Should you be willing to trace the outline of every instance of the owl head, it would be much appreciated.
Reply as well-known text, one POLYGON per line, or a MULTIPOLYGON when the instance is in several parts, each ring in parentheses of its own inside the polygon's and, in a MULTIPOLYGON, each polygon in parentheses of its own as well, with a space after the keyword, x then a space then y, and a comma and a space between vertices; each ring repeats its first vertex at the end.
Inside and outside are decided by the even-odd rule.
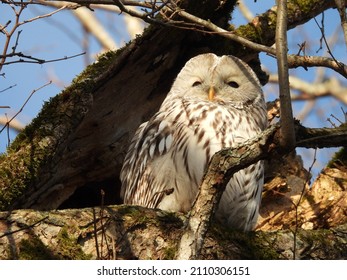
POLYGON ((171 98, 178 98, 204 100, 223 104, 240 105, 251 104, 259 99, 263 98, 262 91, 260 83, 252 69, 245 63, 241 60, 235 57, 226 55, 222 56, 218 56, 212 53, 206 53, 194 57, 187 62, 178 75, 170 91, 171 98))

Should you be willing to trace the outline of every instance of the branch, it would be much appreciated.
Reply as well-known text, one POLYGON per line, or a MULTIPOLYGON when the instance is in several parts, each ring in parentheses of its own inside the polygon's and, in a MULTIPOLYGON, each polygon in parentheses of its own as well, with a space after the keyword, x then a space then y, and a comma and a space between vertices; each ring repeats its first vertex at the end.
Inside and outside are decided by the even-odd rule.
POLYGON ((276 51, 277 63, 279 82, 279 93, 281 108, 280 114, 281 132, 280 144, 284 150, 285 149, 289 151, 293 149, 295 145, 295 138, 293 122, 293 115, 290 95, 288 67, 287 54, 288 47, 287 42, 287 1, 277 0, 277 13, 276 36, 276 51))
MULTIPOLYGON (((12 129, 16 131, 18 133, 22 131, 25 126, 24 125, 24 124, 15 119, 13 119, 10 123, 6 117, 0 116, 0 125, 6 126, 7 125, 12 129)), ((1 105, 0 107, 1 109, 1 105)))
POLYGON ((152 9, 152 11, 142 13, 130 8, 126 7, 126 1, 117 0, 113 0, 114 4, 119 7, 119 9, 123 12, 128 14, 134 17, 139 18, 148 23, 163 24, 163 22, 154 18, 154 15, 164 8, 170 1, 162 1, 163 3, 158 7, 154 4, 149 4, 151 5, 146 7, 152 9))
MULTIPOLYGON (((92 4, 116 5, 121 11, 150 23, 175 26, 181 28, 187 28, 206 33, 216 34, 236 42, 248 48, 257 52, 264 52, 271 55, 276 56, 276 50, 270 46, 274 43, 273 38, 276 37, 272 33, 272 26, 276 26, 274 19, 276 20, 276 7, 257 17, 250 23, 246 26, 242 26, 237 30, 233 32, 219 27, 210 21, 204 20, 181 9, 171 0, 163 1, 158 5, 156 1, 151 1, 147 2, 137 1, 103 0, 99 1, 93 0, 68 0, 67 2, 75 3, 89 7, 92 4), (245 38, 236 34, 244 34, 243 29, 254 30, 248 33, 262 33, 264 38, 245 38), (175 21, 167 15, 179 15, 189 22, 175 21), (165 21, 153 16, 161 11, 165 21), (127 6, 144 8, 142 13, 127 6), (190 22, 196 25, 189 25, 190 22)), ((325 10, 336 6, 334 0, 323 1, 315 1, 305 2, 305 9, 296 1, 289 1, 292 13, 288 17, 288 29, 292 29, 298 25, 304 23, 325 10)), ((314 67, 321 66, 329 68, 339 73, 347 79, 347 66, 340 62, 338 62, 331 58, 327 58, 311 56, 288 55, 288 65, 290 68, 303 67, 314 67)), ((42 1, 45 2, 65 2, 59 0, 53 1, 42 1)))
POLYGON ((302 67, 306 69, 310 67, 326 67, 331 69, 342 75, 343 77, 347 78, 347 66, 343 63, 328 57, 310 56, 289 55, 288 58, 288 64, 290 68, 293 68, 302 67))
MULTIPOLYGON (((4 62, 3 65, 8 65, 18 63, 31 63, 42 64, 56 62, 60 61, 65 60, 71 59, 80 56, 85 55, 85 52, 70 56, 65 56, 61 58, 52 59, 50 60, 46 60, 38 58, 36 58, 32 56, 23 54, 22 52, 17 52, 19 53, 13 53, 5 55, 5 58, 14 57, 20 57, 20 59, 15 61, 4 62)), ((0 54, 0 58, 3 58, 2 54, 1 56, 0 54)))
POLYGON ((80 7, 80 4, 67 4, 73 1, 55 1, 35 0, 39 3, 48 6, 57 8, 66 7, 71 9, 72 14, 76 16, 79 21, 88 32, 93 35, 103 48, 107 50, 112 50, 117 48, 117 44, 109 33, 96 17, 95 13, 92 12, 87 4, 83 4, 88 8, 80 7))
POLYGON ((253 13, 252 13, 244 2, 245 1, 242 0, 238 1, 238 7, 241 13, 248 22, 251 22, 252 21, 254 17, 253 13))
POLYGON ((4 126, 0 129, 0 135, 4 130, 5 128, 10 126, 10 124, 23 110, 26 105, 34 94, 38 91, 47 86, 51 84, 51 82, 49 82, 45 84, 37 89, 33 90, 28 97, 22 106, 19 110, 11 119, 6 122, 4 126))
MULTIPOLYGON (((289 76, 290 88, 301 92, 300 96, 296 95, 292 95, 292 100, 306 100, 313 99, 324 96, 330 95, 334 97, 347 104, 347 88, 342 85, 340 81, 336 77, 331 77, 319 83, 310 83, 303 80, 297 77, 293 76, 289 76)), ((272 74, 269 77, 269 83, 279 83, 278 75, 272 74)))
MULTIPOLYGON (((10 31, 7 31, 6 28, 10 22, 8 22, 5 26, 1 26, 1 32, 5 34, 6 38, 4 46, 2 51, 2 55, 0 55, 0 72, 3 66, 14 63, 21 62, 21 61, 12 62, 6 63, 6 59, 11 56, 18 56, 18 53, 16 53, 16 49, 18 45, 19 41, 19 37, 22 31, 18 31, 18 33, 14 47, 12 47, 12 53, 7 53, 11 39, 16 30, 22 25, 35 21, 40 19, 49 17, 65 9, 67 6, 63 6, 56 10, 46 14, 42 15, 20 22, 20 17, 23 11, 27 6, 27 5, 33 3, 31 2, 26 3, 22 2, 18 3, 18 4, 11 1, 3 1, 12 7, 15 17, 14 25, 10 31), (17 11, 11 4, 20 6, 17 11)), ((35 59, 31 57, 30 58, 38 61, 35 63, 41 63, 39 59, 35 59)), ((21 52, 20 55, 24 56, 21 52)), ((29 60, 24 62, 30 62, 29 60)), ((55 61, 57 60, 52 60, 55 61)))
POLYGON ((296 136, 296 147, 311 148, 322 148, 341 147, 346 146, 347 132, 347 128, 346 123, 340 126, 335 128, 308 128, 304 127, 299 124, 295 124, 296 136))
POLYGON ((346 5, 344 0, 335 0, 336 6, 340 16, 341 21, 341 25, 344 35, 345 43, 347 48, 347 18, 345 5, 346 5))
MULTIPOLYGON (((202 19, 182 10, 178 10, 177 13, 184 18, 205 28, 210 31, 203 30, 199 30, 206 33, 216 34, 236 42, 242 45, 247 48, 251 49, 258 52, 263 52, 271 55, 275 57, 276 55, 276 51, 274 48, 266 46, 262 44, 257 43, 235 34, 239 34, 238 30, 232 32, 219 27, 211 22, 202 19)), ((315 67, 320 66, 329 68, 337 72, 343 76, 343 77, 347 78, 347 65, 337 61, 334 59, 325 57, 313 56, 288 55, 288 67, 292 68, 303 67, 305 68, 310 67, 315 67)), ((264 29, 263 32, 267 32, 264 29)), ((274 43, 271 41, 270 44, 274 43)))

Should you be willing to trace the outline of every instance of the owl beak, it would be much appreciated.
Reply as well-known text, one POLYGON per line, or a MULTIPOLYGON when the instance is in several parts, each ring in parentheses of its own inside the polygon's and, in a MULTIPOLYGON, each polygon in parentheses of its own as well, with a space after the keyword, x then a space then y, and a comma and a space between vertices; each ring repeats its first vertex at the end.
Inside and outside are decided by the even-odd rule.
POLYGON ((209 101, 213 101, 215 96, 215 91, 214 87, 210 87, 209 91, 208 96, 209 101))

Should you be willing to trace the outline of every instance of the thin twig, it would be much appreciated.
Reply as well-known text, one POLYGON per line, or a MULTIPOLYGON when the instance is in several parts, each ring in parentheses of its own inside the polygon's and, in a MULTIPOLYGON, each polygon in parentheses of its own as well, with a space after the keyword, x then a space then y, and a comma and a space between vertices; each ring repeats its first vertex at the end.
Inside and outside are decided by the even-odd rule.
POLYGON ((294 261, 296 259, 297 243, 297 236, 299 228, 299 213, 298 209, 305 193, 306 185, 309 183, 310 177, 311 172, 316 161, 316 159, 317 149, 314 149, 314 157, 311 165, 309 168, 307 175, 306 181, 304 182, 302 190, 298 201, 296 202, 298 203, 293 203, 295 208, 295 229, 293 233, 293 257, 294 261))
POLYGON ((12 85, 2 90, 0 90, 0 93, 4 92, 8 90, 17 86, 17 84, 13 84, 15 85, 12 85))
POLYGON ((13 235, 14 233, 22 231, 27 229, 32 228, 34 227, 48 218, 48 216, 45 217, 32 224, 28 225, 25 226, 19 229, 12 231, 6 232, 0 235, 0 238, 2 238, 9 235, 13 235))
POLYGON ((19 30, 17 33, 17 35, 14 46, 12 48, 12 52, 11 54, 15 53, 18 45, 19 43, 19 39, 22 32, 22 30, 19 30))
MULTIPOLYGON (((68 4, 58 9, 46 14, 42 15, 26 20, 22 22, 20 21, 20 17, 23 11, 27 6, 27 5, 32 3, 32 1, 26 2, 28 3, 21 2, 17 3, 4 1, 8 3, 14 12, 15 16, 15 20, 14 25, 10 31, 7 31, 6 28, 9 24, 11 22, 9 22, 4 26, 1 27, 1 32, 6 35, 6 38, 2 53, 0 61, 0 70, 1 72, 3 66, 12 63, 6 63, 6 60, 9 55, 8 52, 10 42, 12 37, 15 32, 21 25, 29 23, 37 20, 40 19, 49 17, 67 8, 68 4), (15 5, 19 5, 19 9, 17 10, 15 5)), ((12 48, 12 53, 14 53, 15 52, 19 42, 19 37, 21 33, 21 31, 19 31, 17 35, 16 41, 14 46, 12 48)))
POLYGON ((0 72, 2 69, 3 65, 6 60, 6 55, 8 51, 9 46, 11 39, 11 38, 16 30, 19 26, 19 18, 22 12, 26 6, 25 5, 21 5, 18 11, 14 9, 15 8, 11 6, 15 14, 15 22, 13 28, 9 31, 7 31, 5 27, 3 28, 2 29, 2 34, 3 32, 6 36, 5 44, 4 45, 2 54, 0 62, 0 72))
POLYGON ((317 51, 317 52, 321 49, 323 48, 322 43, 323 41, 327 49, 328 54, 331 56, 334 61, 337 61, 332 52, 326 38, 325 33, 324 16, 324 12, 322 15, 321 25, 320 26, 318 22, 315 17, 314 20, 316 24, 320 30, 321 34, 320 43, 320 47, 317 51))
MULTIPOLYGON (((9 129, 11 129, 17 132, 18 133, 22 131, 25 126, 24 124, 19 121, 15 119, 13 120, 9 123, 8 122, 8 120, 7 115, 5 112, 5 116, 0 116, 0 125, 5 125, 8 123, 8 128, 9 129)), ((0 107, 1 109, 1 105, 0 107)), ((7 107, 9 107, 8 105, 7 107)))
POLYGON ((120 8, 121 12, 123 12, 135 17, 139 18, 148 23, 163 24, 165 24, 163 22, 154 18, 153 15, 158 12, 166 5, 166 3, 160 7, 156 8, 156 10, 151 10, 153 11, 149 12, 142 13, 130 8, 126 7, 127 4, 125 3, 126 1, 117 0, 113 0, 114 4, 120 8))
MULTIPOLYGON (((56 62, 60 61, 65 60, 71 59, 80 56, 87 54, 84 52, 75 55, 69 56, 65 56, 61 58, 59 58, 47 60, 33 57, 33 56, 22 54, 24 53, 18 52, 20 53, 14 53, 6 55, 5 54, 6 58, 17 56, 15 57, 20 57, 20 59, 18 60, 6 62, 3 63, 3 65, 7 65, 19 63, 27 63, 42 64, 56 62)), ((1 54, 0 57, 1 58, 2 58, 1 54)))
POLYGON ((32 91, 31 93, 22 106, 16 114, 8 121, 7 122, 0 131, 0 135, 2 133, 5 128, 9 126, 9 123, 19 115, 23 110, 26 105, 34 94, 38 91, 47 86, 51 84, 52 83, 51 81, 38 88, 32 91))
POLYGON ((92 210, 93 214, 93 226, 94 238, 96 251, 97 255, 97 259, 99 260, 101 259, 100 254, 98 241, 97 236, 97 221, 96 216, 95 209, 93 206, 92 210))

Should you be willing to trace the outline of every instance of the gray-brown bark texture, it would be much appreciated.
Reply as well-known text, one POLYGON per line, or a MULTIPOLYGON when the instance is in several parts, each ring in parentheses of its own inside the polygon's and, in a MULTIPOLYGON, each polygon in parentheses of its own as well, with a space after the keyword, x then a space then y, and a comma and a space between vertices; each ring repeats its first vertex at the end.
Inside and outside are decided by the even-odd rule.
MULTIPOLYGON (((179 70, 190 57, 205 52, 214 52, 218 54, 234 54, 244 59, 252 65, 262 81, 266 83, 266 76, 260 69, 257 54, 219 36, 161 25, 151 25, 142 35, 117 52, 110 52, 99 58, 98 62, 88 68, 73 81, 72 85, 45 105, 39 115, 17 138, 0 160, 0 210, 4 211, 0 217, 0 258, 56 258, 60 259, 103 258, 123 258, 158 259, 173 258, 177 252, 178 241, 185 229, 187 218, 180 214, 170 214, 155 210, 122 206, 106 207, 106 205, 121 203, 119 197, 120 183, 118 177, 128 143, 138 125, 149 118, 160 105, 179 70), (94 206, 102 207, 54 211, 54 209, 79 208, 94 206)), ((293 258, 294 238, 297 245, 295 258, 346 258, 346 192, 346 178, 330 176, 333 169, 327 169, 327 173, 339 187, 339 201, 324 196, 319 200, 308 196, 317 187, 303 196, 309 203, 303 213, 299 213, 289 194, 299 196, 308 176, 295 156, 294 160, 270 162, 267 188, 264 194, 263 216, 258 229, 269 231, 275 229, 280 232, 259 232, 247 234, 227 232, 216 225, 208 229, 199 258, 293 258), (276 204, 279 200, 286 202, 283 207, 276 204), (284 166, 281 170, 274 169, 280 163, 284 166), (302 228, 313 230, 305 232, 302 228)), ((235 1, 194 1, 180 3, 188 12, 213 22, 224 28, 228 28, 228 19, 235 1)), ((270 10, 252 23, 237 30, 237 34, 269 46, 274 42, 273 24, 276 20, 270 10)), ((334 1, 325 1, 317 6, 318 1, 302 4, 298 1, 291 1, 289 28, 295 27, 333 5, 334 1)), ((311 136, 306 130, 298 130, 304 142, 311 136)), ((338 131, 340 139, 345 139, 345 128, 338 131)), ((346 163, 339 165, 338 171, 346 167, 346 163)))

